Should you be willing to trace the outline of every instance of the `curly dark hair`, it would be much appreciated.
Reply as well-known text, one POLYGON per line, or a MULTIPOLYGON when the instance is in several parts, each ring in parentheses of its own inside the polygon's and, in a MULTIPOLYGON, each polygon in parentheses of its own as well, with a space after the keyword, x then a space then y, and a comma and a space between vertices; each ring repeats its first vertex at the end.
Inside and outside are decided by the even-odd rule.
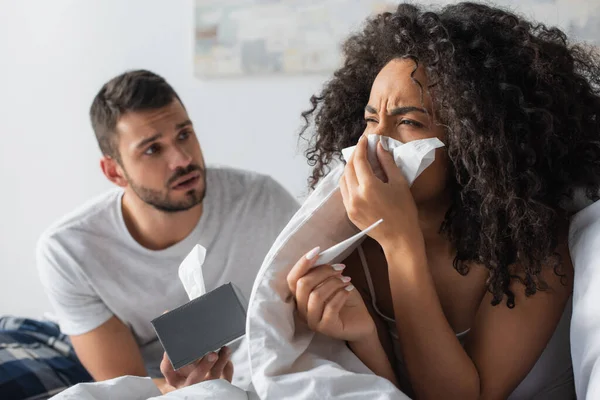
POLYGON ((585 189, 588 196, 596 199, 600 185, 600 55, 592 46, 571 43, 560 29, 530 22, 514 13, 476 3, 459 3, 431 12, 414 5, 401 4, 395 12, 385 12, 367 20, 363 30, 351 36, 343 46, 345 61, 319 94, 311 97, 312 108, 302 114, 306 123, 301 132, 301 138, 309 136, 308 161, 314 167, 310 181, 312 187, 329 171, 331 161, 340 158, 342 148, 355 144, 365 129, 364 108, 368 101, 372 84, 379 71, 392 59, 409 58, 423 66, 427 75, 438 122, 446 127, 448 155, 452 166, 454 194, 451 206, 440 229, 449 239, 456 251, 454 266, 462 275, 467 274, 469 261, 479 263, 489 270, 487 288, 493 296, 492 304, 497 305, 506 297, 507 306, 514 307, 514 295, 508 287, 513 279, 521 280, 529 297, 547 286, 540 276, 543 265, 550 262, 555 272, 560 275, 560 258, 556 253, 560 225, 569 217, 560 204, 578 188, 585 189), (511 268, 518 262, 521 269, 518 277, 511 268))

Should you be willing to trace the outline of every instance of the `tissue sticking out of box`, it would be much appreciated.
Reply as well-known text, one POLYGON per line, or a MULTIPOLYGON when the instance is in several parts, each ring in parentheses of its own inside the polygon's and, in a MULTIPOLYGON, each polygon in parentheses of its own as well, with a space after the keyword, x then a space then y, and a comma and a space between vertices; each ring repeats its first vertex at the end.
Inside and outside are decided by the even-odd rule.
POLYGON ((200 245, 196 245, 179 266, 179 277, 190 300, 195 299, 205 294, 206 292, 202 269, 206 255, 206 249, 200 245))

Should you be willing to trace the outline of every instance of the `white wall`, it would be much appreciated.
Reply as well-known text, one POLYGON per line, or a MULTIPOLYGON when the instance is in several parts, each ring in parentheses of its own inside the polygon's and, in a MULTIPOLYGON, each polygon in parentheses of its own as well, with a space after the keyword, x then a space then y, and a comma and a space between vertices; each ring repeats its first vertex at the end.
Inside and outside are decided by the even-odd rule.
MULTIPOLYGON (((318 90, 325 77, 260 79, 202 82, 192 77, 193 21, 193 2, 188 0, 0 0, 0 198, 0 315, 13 314, 37 317, 50 309, 38 280, 34 260, 34 247, 38 236, 50 223, 86 200, 110 187, 98 168, 99 153, 87 118, 88 108, 94 95, 104 82, 127 69, 147 68, 165 76, 181 95, 195 123, 208 162, 225 164, 271 174, 297 196, 305 195, 305 182, 309 169, 297 147, 297 133, 300 123, 299 112, 307 108, 309 96, 318 90)), ((600 22, 598 0, 501 0, 502 4, 522 7, 521 11, 552 24, 573 25, 578 33, 594 35, 600 22)), ((426 3, 449 2, 444 0, 431 0, 426 3)))
POLYGON ((92 98, 104 82, 127 69, 146 68, 161 74, 175 87, 185 103, 195 123, 207 162, 224 164, 271 174, 296 196, 306 194, 306 179, 309 169, 297 145, 297 133, 300 126, 300 111, 307 108, 310 95, 320 87, 323 77, 309 77, 202 82, 192 77, 193 23, 193 4, 191 0, 96 0, 92 1, 64 0, 0 0, 0 130, 2 141, 0 146, 0 315, 11 314, 37 317, 50 309, 39 282, 34 262, 34 249, 37 238, 49 224, 84 201, 111 187, 99 170, 99 152, 87 116, 92 98))

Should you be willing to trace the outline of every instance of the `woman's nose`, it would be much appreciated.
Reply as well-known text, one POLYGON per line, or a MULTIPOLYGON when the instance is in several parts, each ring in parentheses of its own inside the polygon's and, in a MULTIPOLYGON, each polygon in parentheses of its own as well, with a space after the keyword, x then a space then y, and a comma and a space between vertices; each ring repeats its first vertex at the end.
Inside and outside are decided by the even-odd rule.
POLYGON ((378 124, 369 131, 367 131, 367 134, 376 134, 382 136, 392 136, 393 132, 393 124, 389 123, 389 121, 381 120, 378 124))

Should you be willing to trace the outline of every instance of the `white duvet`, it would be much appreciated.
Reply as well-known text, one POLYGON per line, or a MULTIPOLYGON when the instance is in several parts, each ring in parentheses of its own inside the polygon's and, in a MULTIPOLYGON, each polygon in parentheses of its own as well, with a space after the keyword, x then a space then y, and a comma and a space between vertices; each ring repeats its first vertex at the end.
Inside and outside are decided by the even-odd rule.
POLYGON ((102 382, 78 384, 53 397, 53 400, 165 400, 184 400, 191 399, 214 400, 259 400, 255 393, 244 391, 224 380, 214 380, 205 382, 162 395, 150 378, 146 378, 130 376, 126 376, 102 382))
MULTIPOLYGON (((261 399, 293 398, 298 399, 404 399, 408 398, 390 382, 373 374, 353 353, 344 343, 313 332, 296 316, 294 302, 286 282, 286 277, 292 266, 308 251, 316 246, 326 249, 348 238, 359 231, 347 218, 338 187, 338 183, 343 171, 343 166, 339 166, 328 175, 311 195, 279 236, 266 258, 255 283, 248 311, 246 338, 248 342, 253 385, 261 399)), ((357 243, 332 262, 344 259, 358 244, 357 243)))

